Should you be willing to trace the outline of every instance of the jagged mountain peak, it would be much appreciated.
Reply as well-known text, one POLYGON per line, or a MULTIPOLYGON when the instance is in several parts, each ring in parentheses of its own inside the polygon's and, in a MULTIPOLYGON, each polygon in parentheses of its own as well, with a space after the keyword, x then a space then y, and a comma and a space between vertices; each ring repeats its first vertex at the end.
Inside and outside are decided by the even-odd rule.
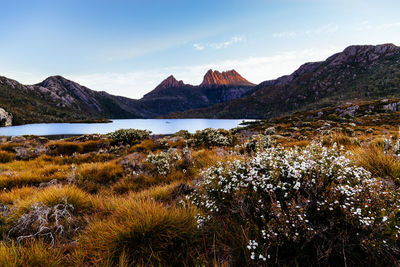
POLYGON ((156 88, 157 89, 163 89, 176 87, 180 87, 185 86, 185 84, 182 80, 178 81, 173 75, 170 75, 170 76, 163 80, 156 88))
POLYGON ((203 82, 199 85, 202 87, 206 87, 227 86, 253 86, 255 85, 248 81, 244 78, 237 72, 234 70, 220 72, 216 70, 214 72, 211 68, 210 70, 208 70, 203 79, 203 82))

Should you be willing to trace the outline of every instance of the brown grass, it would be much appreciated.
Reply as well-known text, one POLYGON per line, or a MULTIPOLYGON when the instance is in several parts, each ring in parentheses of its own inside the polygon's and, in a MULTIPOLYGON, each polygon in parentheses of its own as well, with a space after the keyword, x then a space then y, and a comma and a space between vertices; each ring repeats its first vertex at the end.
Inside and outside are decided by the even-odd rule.
POLYGON ((0 163, 5 163, 13 161, 17 158, 16 157, 15 153, 13 153, 5 151, 0 151, 0 163))
POLYGON ((118 205, 117 209, 113 213, 108 219, 93 222, 88 228, 80 237, 80 248, 87 253, 83 256, 86 262, 97 265, 103 265, 107 263, 117 264, 123 256, 125 262, 136 265, 163 266, 190 265, 190 260, 194 258, 193 245, 197 242, 198 231, 194 217, 196 211, 179 208, 173 206, 167 207, 153 201, 147 201, 127 200, 118 205))
POLYGON ((389 151, 385 151, 383 147, 379 145, 369 145, 367 146, 353 149, 354 159, 357 164, 363 167, 368 170, 374 175, 381 177, 389 177, 398 184, 400 181, 400 163, 399 158, 394 155, 389 151))

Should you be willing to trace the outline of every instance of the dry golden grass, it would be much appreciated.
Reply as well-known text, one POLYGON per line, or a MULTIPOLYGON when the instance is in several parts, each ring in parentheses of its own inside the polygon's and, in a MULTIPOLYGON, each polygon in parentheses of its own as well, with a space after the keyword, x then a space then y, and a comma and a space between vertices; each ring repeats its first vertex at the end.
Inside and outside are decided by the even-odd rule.
POLYGON ((89 211, 94 209, 95 204, 92 198, 89 194, 78 188, 72 185, 67 185, 61 186, 57 185, 43 188, 44 189, 39 190, 34 194, 17 203, 17 207, 21 208, 24 210, 29 209, 30 206, 35 203, 40 203, 47 206, 54 206, 65 201, 66 201, 74 207, 74 213, 81 214, 89 211))
POLYGON ((299 140, 296 140, 292 141, 287 141, 279 142, 280 145, 284 147, 304 147, 310 144, 310 141, 308 140, 303 140, 297 141, 299 140))
POLYGON ((95 141, 88 141, 80 143, 68 141, 64 141, 62 140, 60 141, 56 141, 50 142, 46 145, 50 150, 52 155, 71 155, 75 153, 86 153, 96 151, 103 145, 105 145, 104 141, 99 140, 95 141))
POLYGON ((117 264, 123 257, 124 261, 136 265, 163 266, 186 265, 191 264, 190 260, 194 258, 192 253, 199 234, 194 217, 196 210, 179 208, 172 206, 168 207, 153 201, 146 200, 142 201, 132 200, 128 199, 119 205, 109 218, 92 222, 88 228, 80 235, 80 249, 86 254, 81 256, 85 262, 103 266, 107 263, 117 264))
POLYGON ((9 244, 0 243, 0 266, 9 267, 23 267, 27 266, 48 267, 63 266, 63 249, 58 248, 58 249, 50 247, 42 241, 31 240, 22 245, 21 243, 17 244, 13 243, 9 244))
POLYGON ((128 150, 131 152, 149 152, 157 150, 159 146, 152 140, 151 139, 147 139, 145 140, 144 140, 139 144, 133 146, 128 150))
POLYGON ((34 187, 29 187, 25 186, 20 188, 15 188, 9 191, 2 191, 0 194, 0 203, 3 204, 12 204, 14 203, 32 196, 36 193, 37 193, 38 189, 34 187))
POLYGON ((322 144, 325 146, 331 146, 336 143, 339 146, 343 146, 347 149, 348 149, 359 146, 360 144, 359 140, 357 138, 351 137, 343 133, 339 132, 335 132, 328 136, 322 137, 322 144))
POLYGON ((356 148, 352 150, 354 156, 353 158, 356 163, 361 166, 370 171, 374 175, 381 177, 389 177, 399 184, 400 172, 400 160, 394 155, 390 152, 386 152, 383 146, 374 144, 370 144, 370 145, 363 147, 356 148))
POLYGON ((5 151, 0 151, 0 163, 7 163, 15 160, 16 158, 16 157, 15 153, 13 153, 5 151))
POLYGON ((123 169, 119 161, 109 161, 111 162, 93 163, 86 163, 79 166, 76 174, 76 178, 78 185, 88 191, 93 193, 99 191, 100 187, 106 185, 110 185, 123 176, 123 169))
POLYGON ((7 142, 5 143, 0 143, 0 150, 3 151, 14 152, 14 148, 21 146, 20 144, 11 142, 7 142))
POLYGON ((61 180, 65 179, 68 175, 71 170, 71 166, 67 165, 54 165, 39 159, 36 159, 31 161, 15 161, 8 163, 0 165, 0 170, 2 171, 0 175, 0 187, 4 187, 8 189, 16 186, 20 187, 26 185, 36 185, 43 182, 47 182, 54 179, 61 180))

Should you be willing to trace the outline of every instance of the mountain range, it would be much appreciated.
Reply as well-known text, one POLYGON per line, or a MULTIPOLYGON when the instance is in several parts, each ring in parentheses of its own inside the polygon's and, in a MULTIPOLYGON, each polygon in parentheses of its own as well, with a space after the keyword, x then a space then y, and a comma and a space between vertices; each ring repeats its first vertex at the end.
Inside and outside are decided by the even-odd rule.
POLYGON ((108 119, 169 117, 173 118, 251 118, 264 119, 288 114, 299 111, 334 106, 347 101, 400 97, 400 48, 392 44, 351 46, 321 62, 306 63, 293 73, 274 80, 269 80, 256 85, 248 81, 234 70, 223 72, 209 70, 204 76, 202 83, 198 85, 190 85, 176 79, 171 75, 163 81, 153 90, 137 100, 92 90, 60 76, 52 76, 35 85, 23 85, 11 79, 0 76, 0 118, 4 125, 8 113, 12 118, 14 124, 21 124, 37 122, 54 122, 108 119))

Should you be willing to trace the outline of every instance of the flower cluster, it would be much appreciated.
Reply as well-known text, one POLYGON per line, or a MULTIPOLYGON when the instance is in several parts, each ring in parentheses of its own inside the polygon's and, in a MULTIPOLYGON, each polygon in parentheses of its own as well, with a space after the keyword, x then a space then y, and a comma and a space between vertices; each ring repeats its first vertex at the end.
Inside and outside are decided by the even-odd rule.
POLYGON ((156 172, 160 175, 167 175, 171 170, 173 165, 176 161, 181 160, 181 156, 175 151, 172 149, 170 149, 166 152, 161 152, 157 154, 154 154, 150 153, 147 157, 147 162, 148 162, 154 165, 155 167, 156 172))
POLYGON ((238 160, 224 164, 221 163, 203 172, 204 179, 198 184, 190 199, 202 212, 199 222, 204 228, 208 225, 222 223, 228 216, 231 223, 242 225, 244 229, 250 229, 246 236, 251 239, 247 246, 250 259, 261 263, 267 261, 272 251, 284 251, 295 244, 319 242, 323 240, 329 240, 329 244, 317 251, 312 249, 308 252, 315 258, 331 253, 333 247, 351 239, 356 244, 349 244, 364 249, 370 245, 382 242, 395 243, 400 233, 396 218, 400 205, 398 196, 394 189, 382 179, 374 177, 366 170, 357 166, 349 159, 342 149, 335 146, 328 148, 314 142, 306 148, 292 148, 286 149, 279 147, 269 148, 246 160, 238 160), (335 238, 341 238, 339 243, 335 238))

